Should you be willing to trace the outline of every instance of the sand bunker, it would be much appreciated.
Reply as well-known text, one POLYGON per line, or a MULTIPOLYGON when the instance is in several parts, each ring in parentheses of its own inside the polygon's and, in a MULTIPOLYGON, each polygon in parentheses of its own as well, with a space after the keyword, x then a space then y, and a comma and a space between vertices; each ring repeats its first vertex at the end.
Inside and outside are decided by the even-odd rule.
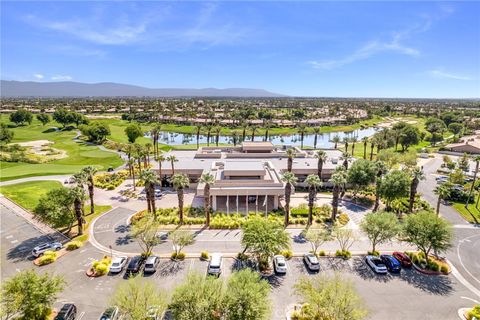
POLYGON ((57 149, 50 146, 55 142, 47 140, 36 140, 34 141, 29 141, 27 142, 15 143, 21 146, 27 148, 27 152, 34 155, 46 157, 48 161, 65 158, 67 155, 66 151, 57 149))

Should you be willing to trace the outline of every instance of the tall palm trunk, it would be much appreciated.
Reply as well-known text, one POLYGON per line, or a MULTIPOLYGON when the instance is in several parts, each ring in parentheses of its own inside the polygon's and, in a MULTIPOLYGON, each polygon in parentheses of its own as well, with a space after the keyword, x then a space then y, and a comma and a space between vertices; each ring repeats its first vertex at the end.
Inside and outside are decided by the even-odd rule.
POLYGON ((287 163, 287 170, 288 172, 292 172, 293 160, 293 159, 289 157, 287 163))
POLYGON ((418 185, 419 184, 419 180, 417 178, 413 178, 410 189, 409 206, 408 212, 411 213, 413 212, 413 208, 418 185))
POLYGON ((151 196, 150 189, 148 185, 145 185, 146 198, 147 202, 147 211, 150 213, 152 213, 151 202, 151 196))
POLYGON ((286 228, 289 224, 290 206, 291 197, 292 185, 289 183, 287 183, 285 187, 285 213, 284 224, 286 228))
POLYGON ((83 226, 84 222, 83 213, 83 205, 81 200, 79 199, 75 199, 74 202, 74 211, 76 216, 77 222, 78 231, 78 235, 82 235, 83 233, 83 226))
POLYGON ((354 155, 355 143, 352 143, 352 157, 354 155))
POLYGON ((210 223, 210 184, 206 183, 205 185, 204 194, 204 208, 206 219, 206 226, 208 227, 210 223))
POLYGON ((154 216, 155 220, 156 218, 156 212, 155 195, 155 187, 153 183, 149 185, 150 195, 151 207, 151 211, 154 216))
POLYGON ((314 138, 314 149, 316 149, 317 143, 317 133, 315 133, 314 138))
POLYGON ((335 186, 333 190, 332 209, 332 214, 331 218, 332 222, 336 221, 336 217, 338 212, 339 196, 339 187, 337 186, 335 186))
POLYGON ((90 214, 94 214, 94 187, 93 176, 90 176, 89 178, 88 189, 90 201, 90 214))
POLYGON ((380 202, 380 195, 379 191, 380 187, 380 179, 381 177, 377 175, 377 178, 375 192, 375 201, 373 211, 374 212, 378 211, 379 206, 380 202))
POLYGON ((365 142, 364 145, 364 154, 363 158, 366 159, 367 159, 367 142, 365 142))
POLYGON ((475 185, 480 162, 478 161, 476 161, 476 165, 473 179, 472 184, 470 188, 469 195, 468 194, 467 200, 465 204, 465 208, 467 208, 470 201, 470 199, 473 193, 474 187, 475 185))
POLYGON ((371 143, 370 156, 370 161, 374 160, 373 159, 374 145, 375 147, 374 143, 371 143))
POLYGON ((162 161, 159 161, 159 180, 160 192, 162 189, 162 161))
POLYGON ((315 187, 311 186, 310 186, 309 190, 308 207, 308 225, 311 225, 313 222, 313 209, 315 197, 315 193, 316 191, 315 187))
POLYGON ((133 188, 134 192, 136 190, 135 175, 135 169, 133 166, 132 171, 132 176, 133 188))
POLYGON ((323 163, 323 162, 324 161, 319 159, 318 163, 317 164, 317 174, 319 177, 321 181, 322 179, 323 163))
POLYGON ((177 192, 179 209, 179 223, 182 224, 183 224, 184 216, 183 210, 184 202, 184 192, 183 188, 178 188, 177 192))
POLYGON ((436 212, 437 216, 439 215, 441 200, 443 199, 439 196, 437 201, 436 212))

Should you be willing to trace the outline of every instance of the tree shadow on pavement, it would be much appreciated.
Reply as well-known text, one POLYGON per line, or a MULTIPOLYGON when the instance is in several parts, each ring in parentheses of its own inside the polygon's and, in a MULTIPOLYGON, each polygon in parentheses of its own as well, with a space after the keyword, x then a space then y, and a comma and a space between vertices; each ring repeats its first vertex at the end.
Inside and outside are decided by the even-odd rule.
POLYGON ((134 242, 134 241, 131 235, 127 235, 119 237, 115 240, 115 244, 119 246, 130 244, 130 243, 134 242))
POLYGON ((430 275, 425 275, 412 269, 413 270, 407 270, 403 269, 401 273, 400 278, 401 280, 405 281, 411 285, 424 291, 427 292, 438 295, 448 295, 452 293, 453 289, 452 282, 450 276, 440 275, 428 276, 430 275))
POLYGON ((169 276, 174 275, 181 271, 185 268, 185 263, 182 261, 178 261, 166 260, 168 261, 164 261, 160 262, 159 266, 156 272, 159 276, 169 276))
POLYGON ((29 238, 21 242, 17 245, 9 250, 6 255, 7 260, 13 260, 10 262, 16 262, 28 260, 28 261, 32 261, 36 258, 30 253, 34 247, 44 243, 52 242, 52 238, 48 235, 41 235, 43 236, 29 238))
POLYGON ((115 226, 114 232, 117 233, 123 233, 130 232, 130 226, 126 225, 120 225, 116 227, 115 226))
POLYGON ((271 273, 273 274, 264 275, 260 276, 263 277, 261 278, 267 281, 273 288, 277 288, 281 286, 283 284, 285 277, 285 275, 281 275, 277 274, 274 272, 271 273))

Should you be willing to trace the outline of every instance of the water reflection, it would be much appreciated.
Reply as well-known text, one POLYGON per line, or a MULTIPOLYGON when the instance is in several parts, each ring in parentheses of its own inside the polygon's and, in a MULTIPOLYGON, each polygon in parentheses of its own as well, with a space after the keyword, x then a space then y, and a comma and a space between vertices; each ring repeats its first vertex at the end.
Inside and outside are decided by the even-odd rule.
MULTIPOLYGON (((334 136, 338 135, 342 141, 344 137, 356 137, 359 141, 364 137, 372 136, 378 129, 376 128, 367 128, 365 129, 358 129, 353 131, 324 133, 317 135, 317 148, 331 148, 335 145, 331 141, 334 136)), ((173 145, 188 144, 196 144, 196 134, 186 134, 161 131, 159 142, 161 143, 173 145)), ((272 135, 268 137, 268 141, 270 141, 275 145, 282 145, 301 146, 301 138, 300 134, 294 134, 292 135, 272 135)), ((306 134, 304 136, 303 147, 314 147, 315 134, 306 134)), ((224 143, 233 144, 233 138, 230 136, 219 136, 219 143, 224 143)), ((199 144, 207 143, 207 135, 200 135, 199 140, 199 144)), ((254 141, 265 141, 264 136, 262 135, 256 135, 254 141)), ((215 145, 216 138, 213 132, 210 138, 210 144, 215 145)), ((251 141, 251 135, 246 134, 246 141, 251 141)), ((150 138, 150 133, 146 132, 145 137, 150 138)))

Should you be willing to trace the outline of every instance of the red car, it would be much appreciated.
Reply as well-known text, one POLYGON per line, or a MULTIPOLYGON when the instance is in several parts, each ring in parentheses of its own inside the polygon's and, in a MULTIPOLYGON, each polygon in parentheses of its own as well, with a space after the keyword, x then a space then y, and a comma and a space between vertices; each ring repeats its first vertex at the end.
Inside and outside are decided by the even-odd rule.
POLYGON ((407 267, 407 268, 412 266, 412 262, 410 258, 405 253, 401 252, 393 252, 393 257, 395 258, 401 263, 402 267, 407 267))

